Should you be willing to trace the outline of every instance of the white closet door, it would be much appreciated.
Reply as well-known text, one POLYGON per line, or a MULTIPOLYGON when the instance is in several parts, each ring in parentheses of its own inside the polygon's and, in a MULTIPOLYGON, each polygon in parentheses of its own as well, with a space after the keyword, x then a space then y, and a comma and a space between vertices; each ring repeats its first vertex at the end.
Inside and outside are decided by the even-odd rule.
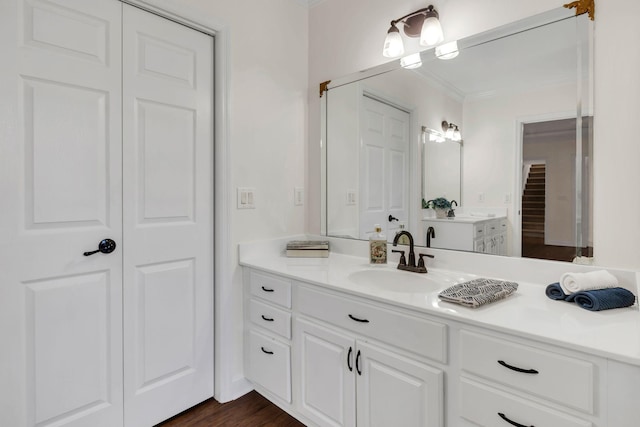
POLYGON ((121 4, 116 1, 92 0, 8 0, 0 2, 0 51, 3 57, 0 72, 0 400, 0 426, 118 426, 122 421, 122 397, 121 142, 121 4), (106 238, 114 239, 118 245, 113 253, 83 256, 83 252, 97 249, 99 241, 106 238))
POLYGON ((123 14, 123 97, 124 261, 124 284, 125 426, 152 425, 213 396, 213 157, 212 144, 213 38, 125 4, 123 14))

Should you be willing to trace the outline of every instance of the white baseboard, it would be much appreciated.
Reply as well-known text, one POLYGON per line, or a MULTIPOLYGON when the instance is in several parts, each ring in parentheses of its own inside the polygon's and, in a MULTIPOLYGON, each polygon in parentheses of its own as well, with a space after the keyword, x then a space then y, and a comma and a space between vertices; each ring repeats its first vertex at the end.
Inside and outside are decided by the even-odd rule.
POLYGON ((220 390, 214 397, 218 402, 222 403, 226 403, 234 400, 250 392, 254 389, 253 385, 247 380, 244 378, 239 378, 232 381, 228 388, 229 389, 220 390))

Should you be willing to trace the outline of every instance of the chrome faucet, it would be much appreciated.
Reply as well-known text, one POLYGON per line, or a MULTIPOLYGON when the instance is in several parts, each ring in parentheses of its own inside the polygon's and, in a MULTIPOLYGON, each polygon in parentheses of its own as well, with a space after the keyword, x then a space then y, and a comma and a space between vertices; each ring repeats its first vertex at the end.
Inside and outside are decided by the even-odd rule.
POLYGON ((431 242, 431 238, 435 238, 435 229, 431 226, 429 227, 428 227, 426 235, 426 247, 429 248, 430 248, 431 242))
POLYGON ((406 235, 409 240, 409 246, 408 263, 404 256, 404 251, 398 250, 392 250, 392 252, 401 253, 400 261, 397 268, 403 270, 420 273, 428 273, 423 259, 424 255, 433 259, 433 255, 425 254, 419 254, 419 261, 417 267, 416 265, 414 249, 414 240, 412 235, 407 230, 402 230, 397 233, 393 241, 393 247, 397 246, 399 239, 402 235, 406 235))

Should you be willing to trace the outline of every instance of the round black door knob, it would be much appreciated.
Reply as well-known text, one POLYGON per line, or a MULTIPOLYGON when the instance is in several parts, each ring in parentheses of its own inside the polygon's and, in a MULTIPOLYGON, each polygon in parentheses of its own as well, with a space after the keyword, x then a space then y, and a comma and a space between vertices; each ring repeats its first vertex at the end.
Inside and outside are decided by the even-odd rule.
POLYGON ((108 254, 114 251, 116 247, 116 243, 114 240, 110 239, 103 239, 103 240, 99 242, 99 245, 97 250, 92 251, 83 253, 84 256, 89 256, 99 252, 106 254, 108 254))

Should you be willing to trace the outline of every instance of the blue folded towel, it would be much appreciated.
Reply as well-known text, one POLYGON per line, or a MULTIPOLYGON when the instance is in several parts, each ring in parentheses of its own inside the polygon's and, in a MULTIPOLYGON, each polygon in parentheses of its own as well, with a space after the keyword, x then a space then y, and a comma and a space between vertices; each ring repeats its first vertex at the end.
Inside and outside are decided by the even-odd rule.
POLYGON ((581 291, 570 294, 565 294, 559 283, 555 282, 547 286, 545 293, 550 299, 557 300, 563 300, 569 302, 574 302, 582 308, 592 311, 596 311, 626 307, 631 306, 635 303, 636 296, 628 290, 620 287, 612 288, 581 291))
POLYGON ((569 295, 565 294, 559 282, 549 284, 546 289, 546 294, 550 299, 557 300, 565 300, 568 296, 569 295))
POLYGON ((571 294, 565 301, 573 301, 582 308, 592 311, 596 311, 627 307, 632 306, 635 302, 635 295, 627 289, 618 287, 605 289, 582 291, 571 294))

